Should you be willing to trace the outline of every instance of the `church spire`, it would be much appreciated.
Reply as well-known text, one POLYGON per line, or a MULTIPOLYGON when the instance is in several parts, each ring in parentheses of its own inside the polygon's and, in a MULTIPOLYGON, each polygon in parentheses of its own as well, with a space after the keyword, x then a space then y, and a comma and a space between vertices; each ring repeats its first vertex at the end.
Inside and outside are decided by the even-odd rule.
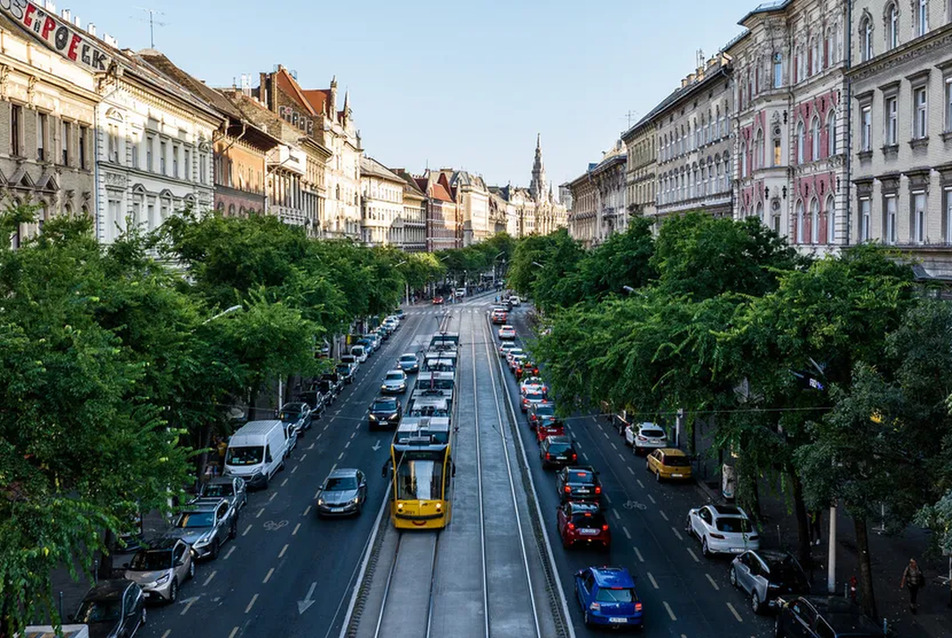
POLYGON ((537 144, 532 172, 532 177, 530 185, 530 192, 532 197, 536 202, 541 201, 546 197, 547 185, 545 171, 542 159, 541 138, 540 132, 537 136, 537 144))

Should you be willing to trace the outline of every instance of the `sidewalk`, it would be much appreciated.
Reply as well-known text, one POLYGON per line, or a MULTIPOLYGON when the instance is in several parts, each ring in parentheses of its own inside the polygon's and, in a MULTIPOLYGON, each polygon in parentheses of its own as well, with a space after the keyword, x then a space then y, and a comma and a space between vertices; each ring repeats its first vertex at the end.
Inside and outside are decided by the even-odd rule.
MULTIPOLYGON (((947 638, 952 635, 952 609, 946 606, 950 600, 949 586, 940 584, 937 579, 948 575, 948 558, 926 557, 930 532, 911 525, 898 535, 883 535, 873 528, 881 523, 873 520, 868 531, 875 600, 880 617, 887 620, 892 635, 901 638, 947 638), (910 558, 916 558, 928 584, 918 594, 919 611, 915 616, 909 612, 909 593, 898 588, 902 573, 910 558)), ((760 484, 761 509, 764 519, 761 538, 764 547, 785 549, 796 556, 798 544, 797 525, 791 503, 778 486, 772 486, 766 480, 760 484)), ((851 576, 858 575, 858 553, 852 519, 839 507, 837 519, 836 562, 836 590, 841 596, 851 576)), ((702 450, 705 440, 703 429, 698 436, 698 485, 701 492, 713 502, 724 502, 720 495, 720 475, 716 468, 717 459, 707 458, 702 450)), ((826 593, 827 581, 829 514, 827 509, 823 514, 821 545, 811 547, 815 565, 812 576, 813 593, 826 593)))

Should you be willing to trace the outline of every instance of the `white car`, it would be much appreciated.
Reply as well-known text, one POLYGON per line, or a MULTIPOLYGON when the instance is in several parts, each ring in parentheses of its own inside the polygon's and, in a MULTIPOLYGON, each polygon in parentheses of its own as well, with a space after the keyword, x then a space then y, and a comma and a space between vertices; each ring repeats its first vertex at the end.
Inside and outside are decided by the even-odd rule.
POLYGON ((541 378, 536 376, 527 377, 520 382, 520 394, 524 394, 528 391, 540 391, 544 394, 548 394, 548 388, 541 378))
POLYGON ((364 346, 360 345, 356 345, 351 347, 350 353, 354 356, 359 363, 365 363, 367 360, 369 354, 367 350, 364 346))
POLYGON ((668 443, 666 435, 663 429, 655 423, 649 422, 641 422, 627 425, 624 430, 625 440, 626 444, 633 447, 635 454, 645 453, 654 449, 667 447, 668 443))
POLYGON ((403 370, 395 369, 387 372, 381 387, 381 392, 388 394, 401 394, 407 390, 407 376, 403 370))
POLYGON ((500 340, 514 340, 516 337, 516 333, 515 328, 511 325, 502 325, 498 331, 498 335, 500 340))
POLYGON ((506 359, 511 368, 511 363, 514 357, 523 356, 527 356, 525 352, 522 348, 515 347, 510 349, 506 354, 506 359))
POLYGON ((702 553, 707 557, 717 553, 732 554, 739 554, 745 551, 759 549, 759 534, 753 527, 746 513, 740 507, 723 505, 706 505, 702 507, 691 509, 687 516, 686 531, 700 540, 702 553))
POLYGON ((520 297, 513 295, 514 296, 510 296, 508 301, 514 306, 519 306, 521 302, 520 297))
POLYGON ((500 356, 506 358, 508 354, 512 349, 517 348, 516 344, 511 341, 503 341, 499 347, 499 352, 500 356))

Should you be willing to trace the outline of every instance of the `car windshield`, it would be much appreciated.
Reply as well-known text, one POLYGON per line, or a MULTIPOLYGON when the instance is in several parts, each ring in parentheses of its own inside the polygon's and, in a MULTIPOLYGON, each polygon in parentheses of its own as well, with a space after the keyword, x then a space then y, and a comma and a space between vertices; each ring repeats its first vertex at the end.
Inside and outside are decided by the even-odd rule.
POLYGON ((524 351, 522 349, 518 348, 511 348, 509 352, 511 356, 515 357, 522 356, 524 351))
POLYGON ((554 406, 550 404, 543 404, 535 407, 534 413, 538 416, 554 416, 555 412, 554 406))
POLYGON ((239 466, 255 465, 262 462, 264 450, 263 446, 254 446, 250 447, 229 447, 227 452, 226 465, 239 466))
POLYGON ((403 373, 399 372, 389 372, 386 376, 386 380, 404 381, 404 377, 403 373))
POLYGON ((638 600, 637 596, 632 588, 599 588, 598 592, 596 596, 596 601, 603 602, 609 602, 630 603, 638 600))
POLYGON ((95 623, 100 622, 115 621, 120 618, 121 610, 121 600, 98 601, 88 601, 84 602, 77 615, 76 620, 81 623, 95 623))
POLYGON ((395 412, 397 409, 397 404, 396 400, 391 399, 387 400, 378 400, 374 402, 372 407, 372 411, 377 412, 395 412))
POLYGON ((748 519, 740 517, 722 517, 717 517, 716 524, 716 528, 720 531, 730 533, 745 533, 751 531, 750 523, 748 519))
POLYGON ((168 569, 172 567, 172 552, 168 549, 161 550, 141 551, 135 555, 130 563, 130 569, 137 571, 152 571, 168 569))
POLYGON ((324 491, 341 491, 357 489, 357 482, 356 477, 350 476, 343 477, 331 477, 326 480, 324 487, 324 491))
POLYGON ((585 470, 573 470, 568 473, 567 483, 574 484, 589 485, 594 482, 594 477, 591 471, 585 470))
POLYGON ((279 416, 282 421, 289 422, 293 422, 299 419, 301 414, 301 410, 282 410, 279 416))
POLYGON ((404 355, 399 359, 403 363, 415 363, 418 361, 417 360, 416 356, 412 355, 404 355))
POLYGON ((233 484, 230 482, 226 483, 220 483, 208 484, 201 495, 207 497, 226 497, 234 495, 233 484))
POLYGON ((401 500, 432 500, 442 498, 442 463, 433 460, 404 458, 399 464, 396 474, 396 499, 401 500))
POLYGON ((345 374, 349 373, 349 365, 345 364, 341 364, 337 366, 338 373, 339 372, 345 374))
POLYGON ((670 455, 672 456, 665 456, 664 461, 664 465, 668 466, 681 467, 685 467, 690 466, 690 460, 685 456, 670 455))
POLYGON ((212 527, 214 523, 214 512, 208 511, 198 511, 196 512, 190 512, 182 514, 176 523, 175 527, 182 528, 197 528, 212 527))
POLYGON ((544 397, 541 391, 536 391, 530 390, 525 395, 527 400, 532 401, 542 401, 544 397))

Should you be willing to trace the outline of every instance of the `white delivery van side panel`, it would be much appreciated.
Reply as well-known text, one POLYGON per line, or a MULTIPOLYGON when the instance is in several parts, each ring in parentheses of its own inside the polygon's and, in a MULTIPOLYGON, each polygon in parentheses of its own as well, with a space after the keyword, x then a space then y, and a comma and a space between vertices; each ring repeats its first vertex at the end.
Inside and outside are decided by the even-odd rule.
POLYGON ((287 448, 287 435, 281 421, 277 420, 249 421, 237 431, 229 440, 224 469, 226 474, 239 476, 246 480, 250 487, 266 487, 273 476, 283 466, 287 448))

